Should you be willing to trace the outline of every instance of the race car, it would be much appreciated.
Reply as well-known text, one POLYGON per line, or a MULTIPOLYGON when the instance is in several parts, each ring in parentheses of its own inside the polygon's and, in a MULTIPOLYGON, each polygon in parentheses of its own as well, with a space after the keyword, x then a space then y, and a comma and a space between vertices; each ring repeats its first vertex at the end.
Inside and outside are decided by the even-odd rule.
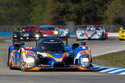
POLYGON ((69 29, 59 29, 58 26, 50 25, 43 25, 39 26, 39 29, 42 34, 42 35, 44 38, 47 37, 55 37, 64 38, 69 37, 69 29))
POLYGON ((125 39, 125 28, 122 28, 122 26, 119 30, 119 40, 121 40, 125 39))
POLYGON ((77 43, 72 44, 74 45, 64 45, 64 44, 61 39, 55 38, 43 38, 39 40, 36 45, 36 48, 29 47, 25 47, 24 44, 24 43, 15 44, 10 46, 8 50, 8 60, 7 65, 8 65, 10 69, 18 68, 22 70, 23 71, 33 70, 50 69, 72 69, 87 70, 91 70, 92 64, 91 49, 86 46, 85 47, 85 42, 83 42, 80 44, 84 46, 81 46, 77 43))
POLYGON ((13 42, 20 41, 29 41, 33 40, 31 41, 39 40, 41 37, 42 39, 42 37, 41 33, 40 33, 36 31, 28 31, 24 30, 21 32, 13 32, 13 42))
POLYGON ((92 26, 88 26, 87 25, 86 30, 82 30, 80 29, 76 30, 76 40, 80 40, 89 39, 103 39, 103 40, 108 38, 108 32, 106 31, 104 26, 100 26, 96 25, 97 26, 90 25, 92 26))
POLYGON ((17 27, 15 31, 13 33, 13 42, 18 41, 30 41, 33 40, 31 41, 38 40, 41 38, 42 38, 42 34, 40 33, 38 28, 33 26, 19 26, 21 27, 17 27))
POLYGON ((21 31, 25 30, 28 31, 34 31, 38 30, 38 28, 34 26, 28 25, 24 25, 26 26, 22 26, 18 27, 18 30, 21 31))

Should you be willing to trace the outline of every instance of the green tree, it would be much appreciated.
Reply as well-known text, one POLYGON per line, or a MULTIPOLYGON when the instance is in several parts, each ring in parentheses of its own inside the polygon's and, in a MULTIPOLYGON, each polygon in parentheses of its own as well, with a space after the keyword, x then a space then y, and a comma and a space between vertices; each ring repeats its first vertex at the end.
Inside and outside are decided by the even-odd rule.
POLYGON ((125 0, 116 0, 112 1, 112 3, 108 5, 108 8, 105 13, 106 16, 104 17, 106 18, 104 22, 106 23, 104 24, 110 24, 121 25, 125 25, 125 0))
POLYGON ((16 1, 10 0, 0 0, 0 24, 2 25, 7 24, 5 25, 9 24, 13 25, 11 24, 28 24, 29 20, 29 15, 30 11, 29 6, 30 2, 29 4, 29 0, 14 0, 16 1))
POLYGON ((34 24, 38 25, 39 24, 43 24, 43 19, 46 5, 47 0, 32 0, 31 3, 31 5, 30 5, 32 9, 32 11, 30 15, 30 24, 34 24))
POLYGON ((73 21, 77 23, 75 24, 101 24, 104 17, 104 11, 105 11, 107 7, 107 2, 108 4, 110 0, 49 0, 47 3, 46 12, 45 10, 46 14, 44 19, 44 23, 55 24, 64 24, 68 21, 73 21))

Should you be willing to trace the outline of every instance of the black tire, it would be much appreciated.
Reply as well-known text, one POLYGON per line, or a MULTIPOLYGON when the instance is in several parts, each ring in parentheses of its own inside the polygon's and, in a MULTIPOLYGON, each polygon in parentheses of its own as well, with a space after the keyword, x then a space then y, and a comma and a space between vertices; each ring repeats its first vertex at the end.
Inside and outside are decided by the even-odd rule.
POLYGON ((79 41, 77 38, 76 41, 79 41))
POLYGON ((12 70, 14 70, 14 66, 13 68, 11 62, 9 65, 9 69, 12 70))
POLYGON ((11 59, 10 52, 9 50, 8 57, 8 63, 9 69, 13 70, 15 68, 12 66, 11 59))
POLYGON ((124 39, 119 39, 121 41, 124 39))
POLYGON ((10 47, 8 50, 8 57, 7 62, 7 66, 9 66, 9 62, 10 54, 10 47))
POLYGON ((23 62, 23 57, 24 56, 20 55, 20 63, 19 61, 21 71, 26 71, 25 67, 23 66, 24 60, 23 62))
POLYGON ((104 38, 102 39, 100 40, 107 40, 104 38))
POLYGON ((84 41, 86 39, 76 39, 76 41, 84 41))

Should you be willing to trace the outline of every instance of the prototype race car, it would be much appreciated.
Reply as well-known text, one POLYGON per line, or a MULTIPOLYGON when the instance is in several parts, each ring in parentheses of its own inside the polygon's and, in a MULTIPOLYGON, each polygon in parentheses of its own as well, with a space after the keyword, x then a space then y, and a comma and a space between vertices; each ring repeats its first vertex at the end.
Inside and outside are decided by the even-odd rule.
POLYGON ((8 51, 8 60, 7 65, 8 65, 10 69, 19 68, 23 71, 28 70, 33 70, 50 69, 72 69, 87 70, 91 70, 92 64, 91 49, 86 46, 85 45, 85 41, 81 43, 85 46, 78 46, 80 45, 77 43, 73 44, 72 46, 68 45, 64 45, 64 42, 63 44, 62 40, 55 38, 42 38, 44 39, 40 39, 37 43, 36 48, 29 47, 25 47, 22 43, 20 44, 15 44, 10 46, 8 51))
POLYGON ((60 29, 56 26, 50 25, 43 25, 39 26, 39 27, 41 34, 42 32, 43 37, 55 37, 64 38, 69 37, 69 29, 60 29))
POLYGON ((21 31, 25 30, 28 31, 34 31, 38 30, 38 28, 34 26, 28 25, 24 25, 26 26, 22 26, 18 27, 18 30, 21 31))
POLYGON ((76 32, 76 40, 80 40, 89 39, 107 39, 108 37, 108 32, 106 31, 104 26, 99 26, 95 25, 97 26, 87 26, 86 30, 84 30, 78 29, 76 32))
POLYGON ((122 26, 119 30, 119 40, 121 40, 125 39, 125 28, 122 28, 122 26))
POLYGON ((14 32, 13 33, 13 42, 18 41, 28 41, 33 40, 31 41, 36 40, 37 40, 41 38, 42 38, 42 36, 40 32, 38 31, 40 30, 33 26, 20 26, 22 27, 17 27, 16 31, 14 32))
POLYGON ((13 42, 18 41, 31 41, 32 40, 33 41, 38 40, 43 37, 42 36, 39 32, 33 31, 27 31, 23 30, 22 32, 14 32, 13 35, 13 42))

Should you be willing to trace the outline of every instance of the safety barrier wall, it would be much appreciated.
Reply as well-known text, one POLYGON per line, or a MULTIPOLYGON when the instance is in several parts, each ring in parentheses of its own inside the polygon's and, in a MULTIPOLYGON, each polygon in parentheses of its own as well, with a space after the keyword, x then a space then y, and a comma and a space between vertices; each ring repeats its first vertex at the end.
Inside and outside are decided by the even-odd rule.
MULTIPOLYGON (((0 25, 0 32, 13 32, 17 26, 11 25, 0 25)), ((88 25, 58 25, 56 26, 61 26, 63 28, 69 28, 71 33, 75 33, 75 32, 79 27, 83 27, 84 30, 85 28, 84 27, 88 25)), ((118 26, 114 25, 104 25, 106 29, 110 32, 118 32, 120 27, 121 27, 123 26, 117 25, 118 26)), ((37 26, 39 25, 34 25, 37 26)))
MULTIPOLYGON (((13 33, 9 32, 0 32, 0 36, 12 36, 13 33)), ((108 36, 109 37, 118 37, 119 35, 119 33, 110 33, 109 31, 108 36)), ((76 35, 76 33, 70 33, 70 37, 75 37, 76 35)))

